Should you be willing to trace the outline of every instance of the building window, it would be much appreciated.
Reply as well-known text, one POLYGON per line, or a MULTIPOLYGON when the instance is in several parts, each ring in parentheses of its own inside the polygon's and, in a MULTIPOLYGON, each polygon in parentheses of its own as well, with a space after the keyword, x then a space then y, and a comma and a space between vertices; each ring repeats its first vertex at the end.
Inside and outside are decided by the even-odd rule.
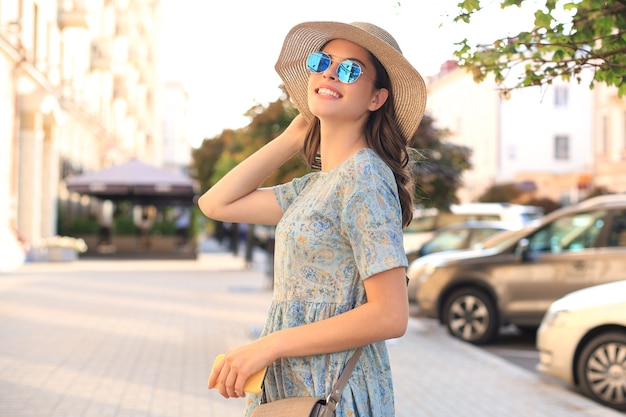
POLYGON ((568 97, 568 90, 567 86, 562 85, 564 86, 556 86, 555 88, 554 101, 554 106, 558 108, 560 108, 567 107, 568 97))
POLYGON ((554 158, 557 160, 569 160, 569 137, 565 135, 557 135, 554 139, 554 158))

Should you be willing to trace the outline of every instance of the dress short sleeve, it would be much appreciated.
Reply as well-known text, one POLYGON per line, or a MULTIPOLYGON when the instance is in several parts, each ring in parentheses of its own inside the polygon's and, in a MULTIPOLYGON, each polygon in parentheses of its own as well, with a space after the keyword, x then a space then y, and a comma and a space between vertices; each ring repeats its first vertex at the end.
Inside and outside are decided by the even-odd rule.
POLYGON ((293 202, 296 198, 306 186, 315 173, 310 173, 294 179, 290 182, 278 185, 272 188, 279 205, 284 212, 293 202))
POLYGON ((380 182, 369 187, 364 188, 353 194, 342 213, 342 224, 351 244, 361 278, 365 279, 375 274, 397 267, 407 267, 408 263, 404 249, 401 219, 402 215, 397 193, 390 185, 380 182))

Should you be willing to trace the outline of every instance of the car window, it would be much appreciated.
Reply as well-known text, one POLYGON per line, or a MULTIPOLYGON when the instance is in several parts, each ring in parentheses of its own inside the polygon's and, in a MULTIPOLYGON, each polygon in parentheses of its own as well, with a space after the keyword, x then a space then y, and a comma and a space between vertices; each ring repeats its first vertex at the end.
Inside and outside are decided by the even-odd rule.
POLYGON ((442 212, 437 214, 416 215, 408 226, 403 230, 407 233, 412 233, 431 232, 437 229, 454 224, 471 221, 488 220, 496 221, 502 219, 496 214, 461 214, 446 212, 442 212))
POLYGON ((492 228, 478 228, 474 229, 470 238, 469 246, 472 247, 480 243, 485 241, 485 240, 493 235, 502 231, 502 229, 492 228))
POLYGON ((521 217, 524 224, 530 224, 536 221, 541 219, 543 215, 543 211, 538 211, 536 212, 532 212, 524 213, 520 214, 521 217))
POLYGON ((448 250, 454 250, 463 248, 470 232, 468 229, 462 229, 458 230, 450 230, 442 232, 434 237, 432 240, 424 244, 420 252, 424 255, 431 253, 448 250))
POLYGON ((615 210, 614 212, 610 230, 608 236, 608 246, 613 247, 626 247, 626 209, 622 209, 620 210, 615 210))
POLYGON ((602 210, 578 213, 563 216, 553 221, 542 228, 529 237, 528 246, 529 250, 535 252, 546 252, 559 253, 565 251, 577 251, 596 246, 597 239, 605 223, 606 211, 602 210))
POLYGON ((484 248, 493 248, 501 245, 503 246, 507 246, 515 241, 517 241, 524 232, 523 230, 519 230, 515 231, 504 231, 496 234, 485 240, 481 245, 484 248))

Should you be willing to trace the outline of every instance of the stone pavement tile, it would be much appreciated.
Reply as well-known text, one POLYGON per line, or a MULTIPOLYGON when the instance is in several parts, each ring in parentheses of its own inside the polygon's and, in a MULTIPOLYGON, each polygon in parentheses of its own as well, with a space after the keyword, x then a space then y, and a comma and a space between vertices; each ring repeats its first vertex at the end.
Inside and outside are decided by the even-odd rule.
POLYGON ((3 274, 0 278, 0 393, 1 416, 184 416, 242 416, 244 400, 226 400, 207 390, 206 381, 214 356, 249 340, 248 327, 262 325, 271 294, 266 290, 265 278, 257 272, 246 270, 227 253, 194 262, 138 262, 80 261, 70 265, 28 265, 12 275, 3 274))
MULTIPOLYGON (((0 275, 0 417, 92 416, 137 417, 242 417, 245 404, 243 399, 225 399, 205 387, 214 356, 253 339, 264 322, 271 297, 267 277, 258 268, 246 269, 243 260, 228 253, 201 254, 197 261, 80 261, 69 264, 29 264, 14 273, 0 275)), ((397 416, 478 417, 502 416, 599 417, 621 416, 479 349, 448 337, 440 326, 413 319, 406 335, 388 342, 396 390, 397 416)))
POLYGON ((561 417, 624 417, 621 413, 604 407, 532 372, 510 363, 503 359, 447 335, 444 328, 433 321, 411 319, 406 335, 388 342, 396 396, 396 417, 422 416, 427 417, 526 417, 530 416, 561 417))

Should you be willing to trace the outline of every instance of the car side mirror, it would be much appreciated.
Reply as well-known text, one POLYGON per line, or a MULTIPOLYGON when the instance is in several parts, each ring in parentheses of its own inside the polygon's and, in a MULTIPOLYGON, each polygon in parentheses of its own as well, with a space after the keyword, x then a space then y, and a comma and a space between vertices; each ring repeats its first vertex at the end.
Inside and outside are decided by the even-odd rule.
POLYGON ((536 260, 536 256, 534 252, 530 250, 529 245, 529 241, 527 238, 523 238, 518 242, 517 249, 517 253, 520 254, 522 262, 527 262, 536 260))

